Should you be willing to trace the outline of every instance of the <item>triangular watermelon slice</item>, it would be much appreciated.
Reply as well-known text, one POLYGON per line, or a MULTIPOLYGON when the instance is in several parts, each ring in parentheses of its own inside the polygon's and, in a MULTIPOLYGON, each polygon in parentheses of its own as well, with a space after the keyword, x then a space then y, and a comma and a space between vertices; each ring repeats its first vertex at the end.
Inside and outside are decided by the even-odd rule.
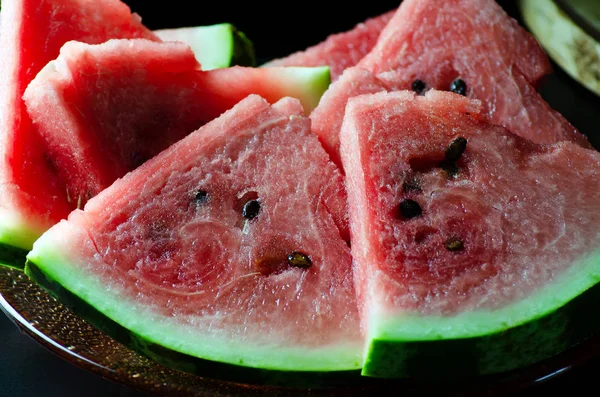
POLYGON ((0 111, 0 263, 16 265, 15 259, 22 258, 31 247, 33 242, 43 231, 68 214, 71 209, 64 190, 57 179, 55 170, 48 160, 21 98, 28 84, 47 63, 58 56, 60 48, 66 41, 75 40, 91 43, 100 43, 112 38, 143 38, 151 40, 159 40, 154 34, 142 25, 138 16, 131 13, 129 7, 117 0, 2 0, 0 32, 0 111))
POLYGON ((516 369, 549 358, 600 331, 600 322, 596 319, 600 274, 600 153, 569 142, 546 145, 537 145, 481 120, 487 118, 480 103, 454 94, 432 90, 423 97, 407 91, 353 97, 348 103, 341 134, 341 151, 349 195, 353 256, 357 272, 356 281, 366 345, 365 375, 383 377, 461 378, 516 369))
POLYGON ((320 378, 319 373, 353 372, 360 367, 362 349, 351 269, 351 255, 346 242, 347 232, 339 228, 346 216, 346 197, 342 177, 310 130, 310 123, 297 100, 286 98, 272 106, 254 94, 224 114, 136 169, 89 201, 84 211, 76 210, 42 236, 28 256, 28 274, 69 303, 76 303, 80 314, 104 329, 131 333, 130 344, 157 359, 169 360, 170 365, 199 358, 237 365, 226 369, 214 364, 206 366, 182 365, 183 370, 204 372, 217 368, 219 378, 234 378, 243 372, 242 367, 265 369, 273 373, 251 371, 247 382, 271 381, 293 371, 296 384, 320 378))
MULTIPOLYGON (((482 101, 483 114, 490 122, 504 126, 513 133, 537 143, 552 143, 564 140, 577 142, 589 148, 588 140, 544 101, 534 88, 540 79, 551 71, 549 60, 535 39, 504 12, 494 0, 405 0, 381 34, 375 48, 355 66, 373 74, 367 80, 379 80, 380 90, 412 90, 422 93, 431 88, 459 93, 482 101)), ((362 85, 362 80, 356 80, 356 73, 349 74, 333 84, 311 117, 314 129, 334 160, 339 163, 339 134, 344 106, 348 98, 358 93, 349 94, 346 87, 362 85)))
POLYGON ((307 111, 314 108, 329 84, 329 71, 327 67, 313 68, 252 68, 236 67, 207 71, 200 71, 193 52, 186 44, 173 42, 156 42, 140 39, 136 40, 112 40, 95 46, 71 41, 61 49, 60 56, 46 66, 30 84, 24 96, 28 111, 48 147, 47 152, 67 190, 70 202, 79 209, 89 199, 121 177, 201 126, 217 117, 250 94, 259 94, 272 103, 286 96, 299 98, 307 111))
POLYGON ((393 10, 376 17, 370 18, 359 24, 349 31, 330 35, 326 40, 305 50, 294 53, 284 58, 276 59, 269 62, 263 65, 264 67, 283 66, 303 66, 307 67, 324 66, 329 66, 331 71, 331 78, 332 82, 337 80, 344 70, 355 65, 366 55, 370 52, 375 45, 381 32, 394 15, 396 10, 393 10))

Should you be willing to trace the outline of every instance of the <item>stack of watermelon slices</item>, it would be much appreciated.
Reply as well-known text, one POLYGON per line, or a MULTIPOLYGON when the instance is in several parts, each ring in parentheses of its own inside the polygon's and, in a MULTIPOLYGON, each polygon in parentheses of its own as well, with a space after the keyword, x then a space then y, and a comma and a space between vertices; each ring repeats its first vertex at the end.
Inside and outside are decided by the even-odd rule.
MULTIPOLYGON (((305 385, 366 376, 393 378, 420 377, 467 377, 521 368, 559 353, 599 332, 600 322, 591 315, 600 287, 600 156, 576 129, 543 101, 534 86, 549 69, 548 59, 534 40, 492 0, 404 0, 399 9, 276 63, 308 66, 348 67, 322 98, 324 70, 273 66, 202 71, 189 46, 136 36, 69 37, 55 54, 46 54, 35 75, 22 77, 20 56, 7 78, 12 105, 1 117, 10 140, 35 135, 35 149, 50 177, 20 182, 11 176, 17 162, 5 154, 7 137, 3 137, 3 186, 51 185, 63 195, 64 211, 22 228, 30 238, 73 209, 67 217, 42 234, 27 257, 26 274, 79 313, 148 356, 179 368, 241 381, 305 385), (324 48, 348 48, 328 60, 324 48), (359 61, 353 48, 367 49, 359 61), (421 20, 434 22, 423 30, 421 20)), ((5 1, 2 15, 20 16, 28 1, 5 1)), ((5 201, 14 206, 1 213, 39 216, 28 207, 18 207, 15 193, 5 201)), ((1 38, 28 37, 3 19, 1 38)), ((53 1, 84 7, 87 1, 53 1)))
MULTIPOLYGON (((225 60, 253 58, 252 47, 228 25, 222 28, 184 30, 177 36, 201 51, 203 47, 214 53, 217 46, 223 54, 210 56, 194 53, 191 48, 181 43, 166 42, 159 46, 160 38, 141 24, 140 18, 118 0, 103 0, 101 8, 92 0, 46 0, 42 2, 31 0, 11 0, 3 3, 0 45, 4 61, 0 66, 2 112, 0 116, 0 226, 0 263, 22 267, 26 253, 41 234, 112 182, 185 135, 214 118, 250 93, 259 94, 272 101, 290 95, 300 99, 308 112, 315 106, 330 80, 328 68, 229 68, 201 72, 198 60, 209 61, 209 69, 226 64, 225 60), (68 97, 79 84, 105 84, 101 89, 92 90, 89 104, 99 113, 103 105, 120 129, 112 139, 119 142, 111 142, 102 136, 84 137, 74 133, 72 118, 59 109, 54 116, 50 110, 54 101, 72 101, 79 121, 94 115, 80 113, 82 99, 68 97), (89 53, 76 45, 64 47, 63 56, 54 62, 64 45, 71 41, 88 45, 115 69, 120 59, 125 69, 120 73, 100 75, 97 82, 81 68, 84 80, 70 74, 69 67, 81 67, 77 59, 69 63, 73 51, 83 60, 89 53), (42 88, 38 93, 38 102, 44 102, 41 109, 27 109, 22 95, 40 71, 42 80, 56 85, 55 90, 42 88), (126 88, 116 79, 127 80, 131 77, 127 106, 119 102, 126 88), (208 109, 197 109, 202 104, 190 98, 194 92, 203 98, 204 104, 211 103, 208 109), (154 76, 144 76, 141 69, 153 66, 159 68, 154 76), (139 123, 137 133, 130 136, 125 123, 139 123), (62 134, 45 135, 47 123, 55 130, 62 128, 62 134), (101 45, 109 40, 144 40, 135 42, 101 45), (159 92, 150 87, 153 83, 170 85, 159 92), (125 106, 130 112, 116 113, 120 106, 125 106), (152 100, 161 100, 170 106, 163 107, 152 100), (186 94, 178 91, 183 84, 188 88, 186 94), (135 86, 147 81, 146 90, 135 86), (118 150, 129 152, 116 159, 118 150), (105 55, 105 48, 113 49, 111 55, 105 55), (152 120, 162 124, 154 129, 152 120), (61 77, 66 84, 58 84, 61 77), (110 91, 112 87, 122 92, 110 91)), ((174 32, 157 32, 165 38, 174 37, 174 32)))

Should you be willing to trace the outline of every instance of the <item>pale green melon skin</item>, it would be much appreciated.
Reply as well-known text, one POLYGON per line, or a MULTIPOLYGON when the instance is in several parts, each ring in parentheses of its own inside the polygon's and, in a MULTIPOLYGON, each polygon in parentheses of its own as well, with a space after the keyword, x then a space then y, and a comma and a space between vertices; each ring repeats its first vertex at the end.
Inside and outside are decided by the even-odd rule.
POLYGON ((368 330, 362 375, 386 378, 426 377, 433 378, 460 378, 504 372, 531 365, 558 354, 600 332, 600 318, 597 314, 600 300, 600 250, 595 250, 590 254, 578 260, 552 283, 543 287, 527 298, 496 310, 468 312, 446 317, 436 316, 423 316, 374 310, 368 312, 368 330))
POLYGON ((7 209, 0 208, 0 266, 5 266, 23 269, 25 262, 25 257, 32 247, 34 242, 44 231, 35 230, 31 226, 31 222, 21 218, 18 214, 7 209))
MULTIPOLYGON (((567 73, 597 95, 600 95, 600 43, 587 33, 572 20, 551 0, 520 0, 521 11, 525 23, 554 61, 558 63, 567 73)), ((591 9, 600 10, 594 0, 586 0, 585 6, 591 9)), ((600 23, 599 21, 595 20, 596 28, 600 23)))
POLYGON ((323 95, 329 87, 331 83, 330 67, 326 66, 319 67, 289 67, 281 68, 282 73, 280 83, 285 86, 285 90, 288 91, 290 96, 297 98, 301 101, 307 115, 309 115, 311 111, 317 107, 323 95))
MULTIPOLYGON (((32 250, 27 257, 28 263, 25 270, 29 277, 43 287, 82 317, 119 340, 140 352, 158 361, 185 371, 204 374, 196 369, 199 360, 210 360, 210 366, 223 363, 250 370, 250 374, 264 378, 270 383, 286 383, 300 381, 304 382, 319 381, 330 374, 333 379, 359 378, 361 364, 360 345, 342 344, 310 350, 303 346, 258 346, 199 331, 193 327, 163 316, 129 298, 116 287, 107 288, 100 279, 86 271, 67 253, 57 252, 56 248, 68 233, 67 221, 62 221, 36 241, 32 250)), ((238 375, 240 370, 234 370, 233 375, 238 375)), ((202 368, 206 369, 207 365, 202 363, 202 368)))
POLYGON ((194 53, 203 70, 210 70, 238 65, 243 66, 255 66, 255 56, 252 42, 246 38, 246 36, 232 25, 228 23, 216 24, 217 25, 189 27, 174 29, 164 29, 153 31, 162 41, 180 41, 188 44, 194 53))

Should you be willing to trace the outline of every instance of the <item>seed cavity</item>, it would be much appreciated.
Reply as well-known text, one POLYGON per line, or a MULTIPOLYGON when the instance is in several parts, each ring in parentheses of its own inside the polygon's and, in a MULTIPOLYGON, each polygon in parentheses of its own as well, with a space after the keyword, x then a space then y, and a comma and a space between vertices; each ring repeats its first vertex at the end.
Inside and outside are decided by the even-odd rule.
POLYGON ((467 90, 467 86, 464 80, 463 80, 459 78, 453 81, 450 86, 450 91, 457 94, 461 95, 466 96, 467 90))
POLYGON ((450 237, 452 238, 447 239, 445 243, 445 248, 449 251, 453 252, 460 251, 464 249, 464 245, 462 241, 458 238, 454 237, 450 237))
POLYGON ((412 177, 414 178, 408 178, 403 184, 403 190, 405 193, 416 192, 420 192, 422 191, 421 184, 420 180, 416 178, 412 177))
POLYGON ((414 236, 414 239, 415 243, 420 244, 426 241, 430 236, 434 235, 437 231, 436 229, 429 227, 422 227, 424 228, 419 228, 416 232, 414 236))
POLYGON ((260 202, 257 200, 250 200, 245 203, 242 210, 242 214, 244 218, 250 220, 254 218, 259 215, 261 208, 260 202))
POLYGON ((200 189, 196 192, 194 199, 194 200, 196 204, 203 204, 207 202, 208 202, 209 198, 208 192, 204 190, 200 189))
POLYGON ((415 201, 410 199, 405 199, 400 203, 399 208, 401 216, 406 219, 411 219, 422 215, 422 209, 419 204, 415 201))
POLYGON ((302 268, 307 268, 311 266, 312 262, 306 254, 299 252, 296 251, 289 254, 287 259, 290 266, 302 268))
POLYGON ((275 257, 271 256, 265 256, 258 259, 254 261, 254 270, 264 275, 278 274, 284 270, 286 266, 284 261, 280 258, 275 257))
POLYGON ((426 85, 422 80, 418 79, 415 79, 411 86, 412 91, 413 91, 421 96, 426 88, 426 85))

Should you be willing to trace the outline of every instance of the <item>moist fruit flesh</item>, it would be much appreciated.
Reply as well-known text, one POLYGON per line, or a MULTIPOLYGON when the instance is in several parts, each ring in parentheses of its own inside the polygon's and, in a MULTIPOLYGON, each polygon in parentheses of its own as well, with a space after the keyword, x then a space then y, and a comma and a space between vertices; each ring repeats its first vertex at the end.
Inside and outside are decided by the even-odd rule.
MULTIPOLYGON (((515 134, 537 143, 553 143, 561 141, 574 141, 585 147, 591 147, 586 138, 541 98, 535 88, 541 78, 551 72, 549 60, 535 39, 504 12, 494 0, 450 0, 441 2, 433 0, 405 0, 382 32, 374 48, 355 66, 372 74, 366 79, 379 81, 381 91, 410 90, 416 80, 422 81, 426 88, 447 91, 460 79, 465 84, 465 96, 482 101, 482 113, 490 123, 502 125, 515 134)), ((312 114, 313 129, 334 161, 339 164, 339 134, 344 106, 349 97, 361 94, 355 90, 348 92, 347 85, 360 86, 364 82, 355 80, 356 75, 347 70, 347 74, 331 85, 326 95, 312 114)))
MULTIPOLYGON (((139 16, 132 14, 127 6, 119 1, 106 0, 100 8, 97 1, 87 0, 4 0, 2 4, 0 31, 0 55, 3 60, 0 64, 0 103, 3 109, 0 116, 0 244, 26 251, 30 249, 34 240, 45 230, 60 219, 65 218, 71 209, 64 190, 58 180, 54 166, 48 160, 36 131, 27 113, 21 98, 28 84, 47 63, 58 56, 60 47, 68 40, 77 40, 90 43, 100 43, 112 38, 143 38, 151 40, 159 40, 153 33, 141 24, 139 16)), ((0 262, 6 262, 12 257, 9 264, 22 267, 25 263, 17 257, 0 254, 0 262)))
POLYGON ((47 146, 47 156, 55 164, 58 174, 68 193, 68 199, 73 208, 81 208, 85 202, 116 180, 230 108, 250 94, 260 94, 272 103, 286 96, 298 97, 308 111, 314 107, 329 83, 329 68, 253 68, 239 67, 202 71, 191 49, 182 42, 156 42, 140 39, 136 40, 111 40, 98 46, 74 42, 67 43, 61 50, 61 55, 45 67, 28 87, 24 96, 28 111, 47 146))
POLYGON ((318 143, 298 101, 287 98, 270 107, 266 101, 253 95, 118 181, 88 202, 84 211, 77 210, 43 235, 28 256, 30 275, 58 295, 64 290, 75 296, 134 335, 135 339, 159 345, 187 356, 247 367, 283 372, 347 374, 360 368, 362 346, 352 277, 346 214, 346 199, 342 176, 318 143), (259 211, 252 216, 243 210, 251 200, 259 201, 259 211), (310 265, 297 254, 291 265, 287 256, 295 252, 308 256, 310 265))
POLYGON ((407 91, 360 96, 349 100, 342 130, 342 153, 349 196, 353 254, 362 325, 367 339, 363 375, 386 377, 431 376, 472 376, 515 369, 545 359, 593 335, 600 326, 589 314, 599 293, 596 283, 600 278, 600 153, 569 142, 546 145, 533 144, 501 128, 486 123, 481 104, 458 95, 433 90, 422 96, 407 91), (465 152, 450 161, 446 152, 459 137, 466 140, 465 152), (408 211, 407 200, 415 202, 421 211, 408 211))

